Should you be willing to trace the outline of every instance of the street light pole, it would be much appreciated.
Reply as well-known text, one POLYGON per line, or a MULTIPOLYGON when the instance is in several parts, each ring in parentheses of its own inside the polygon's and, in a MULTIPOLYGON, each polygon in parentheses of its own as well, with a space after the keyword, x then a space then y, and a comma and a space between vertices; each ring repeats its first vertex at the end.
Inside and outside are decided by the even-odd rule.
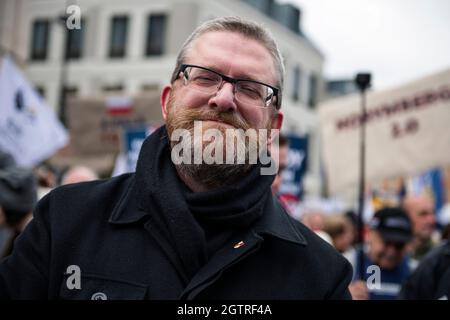
POLYGON ((68 30, 66 24, 67 18, 68 20, 68 15, 62 15, 57 18, 57 23, 61 25, 62 29, 62 44, 61 61, 59 83, 59 117, 62 123, 66 125, 66 96, 65 92, 66 88, 67 66, 68 58, 67 54, 68 36, 68 30))
POLYGON ((365 157, 366 141, 366 122, 367 118, 366 107, 366 91, 371 85, 371 73, 358 73, 355 78, 355 82, 361 94, 361 112, 362 110, 360 125, 360 167, 359 186, 358 209, 358 241, 361 250, 358 255, 359 256, 358 263, 358 278, 362 280, 364 277, 364 269, 363 271, 364 263, 363 255, 364 235, 364 230, 363 213, 364 209, 365 187, 365 167, 366 161, 365 157))

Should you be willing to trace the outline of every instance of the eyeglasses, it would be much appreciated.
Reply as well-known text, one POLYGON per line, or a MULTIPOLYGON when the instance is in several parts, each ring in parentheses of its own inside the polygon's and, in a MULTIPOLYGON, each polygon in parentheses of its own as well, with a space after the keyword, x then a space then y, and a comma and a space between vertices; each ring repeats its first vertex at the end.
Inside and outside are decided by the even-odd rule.
MULTIPOLYGON (((237 79, 229 77, 204 67, 187 64, 182 64, 179 71, 183 73, 183 80, 185 85, 190 85, 193 89, 210 94, 216 93, 222 86, 225 81, 233 84, 233 91, 235 99, 240 103, 248 106, 269 107, 274 100, 275 97, 278 102, 278 93, 279 89, 264 83, 255 80, 237 79)), ((277 110, 279 108, 277 104, 276 106, 277 110)))

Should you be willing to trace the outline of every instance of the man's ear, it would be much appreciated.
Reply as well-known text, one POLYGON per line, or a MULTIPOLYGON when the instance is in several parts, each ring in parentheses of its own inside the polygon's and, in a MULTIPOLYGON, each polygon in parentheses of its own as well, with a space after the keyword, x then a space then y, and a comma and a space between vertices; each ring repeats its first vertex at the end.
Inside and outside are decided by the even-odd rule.
POLYGON ((283 113, 278 111, 275 116, 273 116, 271 124, 271 129, 274 129, 278 131, 277 132, 276 135, 272 135, 272 130, 271 130, 270 134, 270 137, 268 143, 269 151, 274 138, 279 135, 279 131, 282 125, 283 121, 283 113))
POLYGON ((278 129, 278 131, 281 127, 283 122, 283 118, 284 116, 282 112, 278 111, 274 117, 273 117, 271 126, 273 130, 274 129, 278 129))
POLYGON ((172 85, 166 85, 162 90, 160 98, 160 102, 162 113, 164 120, 168 120, 167 119, 168 110, 167 109, 170 96, 170 95, 172 91, 173 90, 172 85))

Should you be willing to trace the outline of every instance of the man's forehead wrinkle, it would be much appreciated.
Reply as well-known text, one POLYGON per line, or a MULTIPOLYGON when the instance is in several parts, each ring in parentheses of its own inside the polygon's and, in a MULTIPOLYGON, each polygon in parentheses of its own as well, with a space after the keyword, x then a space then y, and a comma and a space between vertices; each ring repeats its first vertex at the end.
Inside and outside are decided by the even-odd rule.
POLYGON ((271 56, 267 49, 257 41, 234 32, 213 31, 203 34, 193 41, 191 46, 187 53, 185 63, 191 63, 206 67, 223 74, 229 76, 236 78, 261 81, 275 84, 275 70, 271 56), (219 34, 222 34, 227 37, 232 37, 235 41, 227 41, 225 45, 215 37, 219 34), (260 63, 255 62, 260 60, 260 63))

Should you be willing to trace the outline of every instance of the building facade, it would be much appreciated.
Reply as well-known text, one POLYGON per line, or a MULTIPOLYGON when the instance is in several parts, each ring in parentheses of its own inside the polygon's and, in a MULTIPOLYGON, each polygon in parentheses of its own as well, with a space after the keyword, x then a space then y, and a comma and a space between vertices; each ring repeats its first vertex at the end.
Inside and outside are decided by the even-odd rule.
POLYGON ((29 78, 53 108, 60 113, 61 92, 82 97, 96 96, 111 93, 135 95, 145 91, 157 89, 168 83, 175 64, 175 58, 184 41, 196 26, 209 19, 222 16, 237 15, 260 22, 269 29, 276 39, 285 60, 286 71, 285 86, 282 109, 285 115, 283 132, 309 136, 308 167, 305 184, 306 192, 318 194, 321 188, 320 182, 318 122, 314 106, 324 97, 324 83, 322 73, 324 57, 300 29, 300 10, 288 4, 279 4, 272 0, 127 0, 81 0, 75 1, 53 0, 0 0, 0 44, 3 52, 10 52, 29 78), (79 8, 81 29, 68 30, 61 18, 64 14, 74 14, 72 4, 79 8))
POLYGON ((355 79, 332 79, 334 80, 330 80, 326 81, 326 92, 325 94, 326 98, 324 99, 331 99, 351 94, 357 93, 358 89, 356 85, 355 79))

